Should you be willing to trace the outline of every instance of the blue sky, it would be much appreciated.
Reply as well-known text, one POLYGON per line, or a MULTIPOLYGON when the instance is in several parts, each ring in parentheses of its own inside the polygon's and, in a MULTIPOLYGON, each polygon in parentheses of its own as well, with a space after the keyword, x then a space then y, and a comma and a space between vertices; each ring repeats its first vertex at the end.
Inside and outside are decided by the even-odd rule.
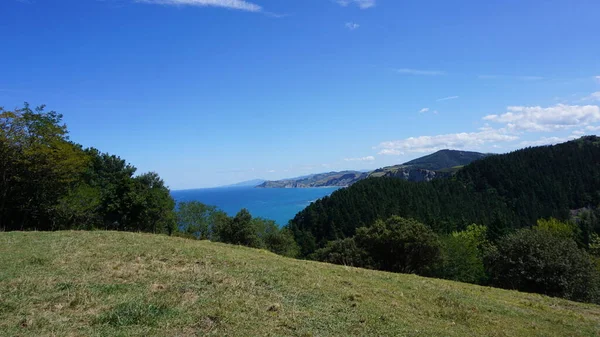
POLYGON ((600 39, 598 20, 600 4, 597 0, 558 1, 548 0, 513 1, 275 0, 1 0, 0 105, 12 109, 27 101, 63 113, 73 141, 124 157, 141 171, 157 171, 173 189, 216 186, 254 178, 276 179, 326 171, 348 169, 370 169, 403 162, 443 148, 503 153, 524 146, 553 143, 600 132, 600 39))

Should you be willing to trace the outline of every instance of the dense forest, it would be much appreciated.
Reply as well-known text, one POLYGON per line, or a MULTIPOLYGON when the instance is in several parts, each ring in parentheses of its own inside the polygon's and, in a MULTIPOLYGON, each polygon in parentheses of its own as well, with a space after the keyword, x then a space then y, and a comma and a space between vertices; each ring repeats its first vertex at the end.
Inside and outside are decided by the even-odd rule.
POLYGON ((600 137, 589 136, 558 145, 528 148, 502 155, 494 155, 475 161, 459 170, 455 175, 426 182, 413 182, 392 178, 369 178, 317 201, 296 215, 287 226, 294 235, 302 257, 326 262, 395 272, 410 273, 459 281, 538 293, 580 301, 600 303, 600 137))
MULTIPOLYGON (((597 207, 600 203, 600 137, 589 136, 558 145, 523 149, 507 154, 490 156, 467 165, 451 178, 416 183, 390 178, 371 178, 358 182, 349 188, 338 190, 331 195, 317 201, 296 215, 289 225, 302 249, 302 253, 307 256, 331 241, 353 236, 357 228, 371 225, 378 219, 385 219, 394 215, 415 219, 424 223, 438 233, 447 233, 463 230, 469 225, 474 223, 488 227, 490 239, 495 240, 511 230, 535 225, 538 219, 552 217, 562 220, 569 220, 572 210, 590 207, 597 207)), ((590 234, 600 228, 583 228, 583 240, 588 243, 590 234)))

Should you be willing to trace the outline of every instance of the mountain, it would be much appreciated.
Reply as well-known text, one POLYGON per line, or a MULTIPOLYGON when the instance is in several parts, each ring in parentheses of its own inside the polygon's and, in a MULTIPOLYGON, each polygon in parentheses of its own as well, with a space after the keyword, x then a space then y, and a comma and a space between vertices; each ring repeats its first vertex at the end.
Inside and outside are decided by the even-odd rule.
POLYGON ((230 185, 221 186, 222 188, 241 187, 255 187, 265 182, 267 180, 263 179, 255 179, 251 180, 245 181, 230 185))
POLYGON ((418 182, 421 181, 429 181, 441 177, 446 177, 454 174, 462 167, 476 160, 484 158, 490 155, 483 153, 445 149, 436 152, 432 154, 415 159, 400 165, 389 166, 375 170, 369 174, 369 177, 389 177, 400 178, 405 180, 418 182))
POLYGON ((442 150, 435 153, 422 157, 413 160, 403 164, 381 168, 373 171, 347 171, 323 173, 275 181, 267 181, 255 187, 264 188, 283 188, 316 187, 338 186, 343 187, 349 186, 360 180, 370 177, 392 177, 412 181, 429 181, 435 178, 448 176, 453 174, 461 167, 478 159, 484 158, 490 154, 474 152, 451 150, 442 150))
MULTIPOLYGON (((318 200, 297 214, 289 224, 306 255, 334 240, 354 235, 356 228, 372 225, 377 219, 385 219, 393 215, 414 219, 426 224, 439 234, 462 230, 471 223, 489 227, 491 238, 496 238, 514 229, 533 226, 538 219, 552 217, 562 220, 570 220, 571 210, 600 206, 600 137, 588 136, 576 140, 552 146, 531 147, 505 154, 492 155, 472 162, 456 172, 452 179, 437 179, 422 183, 407 182, 401 179, 385 179, 374 177, 357 182, 348 188, 335 191, 331 196, 318 200)), ((600 228, 582 228, 584 240, 588 240, 593 231, 600 232, 600 228)))
POLYGON ((358 181, 367 177, 368 173, 356 171, 342 171, 340 172, 332 172, 316 174, 295 178, 276 181, 267 181, 257 186, 259 188, 299 188, 322 187, 338 186, 343 187, 348 186, 358 181))
POLYGON ((62 232, 0 232, 0 251, 4 252, 0 264, 0 336, 351 336, 596 336, 600 322, 600 307, 550 297, 403 274, 397 274, 281 257, 266 251, 238 246, 149 234, 97 231, 66 231, 62 232))

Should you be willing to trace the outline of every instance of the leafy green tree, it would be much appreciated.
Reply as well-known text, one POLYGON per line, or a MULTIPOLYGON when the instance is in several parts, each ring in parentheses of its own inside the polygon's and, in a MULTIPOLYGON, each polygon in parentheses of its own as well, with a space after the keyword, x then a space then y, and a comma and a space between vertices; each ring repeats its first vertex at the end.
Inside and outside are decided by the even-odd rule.
POLYGON ((171 235, 174 231, 176 227, 176 220, 174 210, 175 203, 163 181, 156 172, 150 172, 141 175, 134 178, 135 187, 134 192, 131 218, 131 222, 138 231, 157 233, 165 233, 171 235))
POLYGON ((295 240, 292 232, 287 228, 278 228, 273 221, 266 231, 263 239, 265 247, 272 252, 282 256, 293 257, 298 257, 300 253, 299 247, 295 240))
POLYGON ((549 233, 554 236, 565 239, 572 239, 577 241, 580 235, 580 231, 579 227, 575 224, 571 222, 564 221, 560 221, 554 218, 547 219, 540 219, 537 221, 537 225, 532 227, 535 231, 543 231, 549 233))
POLYGON ((384 221, 379 220, 369 227, 358 228, 355 238, 357 246, 365 250, 374 262, 376 269, 406 273, 414 273, 424 275, 429 273, 434 265, 439 260, 441 247, 438 237, 430 228, 415 220, 393 216, 384 221))
POLYGON ((253 220, 251 215, 248 210, 244 208, 237 213, 230 221, 224 221, 215 228, 218 237, 221 242, 240 245, 257 248, 262 248, 263 244, 257 232, 257 222, 253 220))
POLYGON ((51 230, 59 228, 54 210, 58 200, 72 188, 80 178, 87 164, 88 159, 79 146, 69 141, 66 125, 62 124, 62 115, 52 111, 46 112, 43 105, 32 110, 27 103, 23 108, 7 111, 0 107, 0 153, 5 157, 0 168, 0 199, 0 227, 11 229, 28 229, 51 230))
POLYGON ((192 201, 188 202, 178 202, 176 216, 177 214, 177 224, 179 229, 199 239, 213 239, 213 227, 215 215, 218 211, 216 207, 207 205, 197 201, 192 201))
POLYGON ((101 194, 98 188, 92 187, 86 184, 81 184, 70 190, 67 194, 60 198, 54 209, 56 214, 59 225, 57 229, 83 229, 90 230, 95 228, 99 228, 102 224, 102 218, 99 212, 101 194))
POLYGON ((465 231, 457 232, 441 237, 442 249, 440 262, 436 267, 435 275, 439 277, 467 283, 485 284, 486 280, 486 274, 483 259, 485 254, 490 251, 491 245, 487 240, 487 229, 485 226, 469 225, 465 231))
POLYGON ((522 229, 512 234, 509 234, 498 242, 498 248, 496 252, 487 257, 486 262, 490 275, 492 285, 504 288, 544 294, 578 301, 599 302, 599 293, 598 272, 590 256, 583 250, 578 248, 576 243, 572 240, 553 235, 550 231, 522 229))

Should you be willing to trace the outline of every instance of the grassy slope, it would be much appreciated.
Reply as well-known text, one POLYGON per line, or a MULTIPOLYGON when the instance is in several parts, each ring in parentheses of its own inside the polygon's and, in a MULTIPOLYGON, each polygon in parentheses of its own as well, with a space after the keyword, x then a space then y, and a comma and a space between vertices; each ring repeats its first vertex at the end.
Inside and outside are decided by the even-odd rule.
POLYGON ((188 336, 192 335, 239 336, 273 335, 322 336, 338 335, 451 336, 591 336, 600 334, 600 307, 540 296, 408 275, 394 274, 283 258, 264 251, 207 242, 201 242, 156 235, 108 232, 15 233, 0 233, 0 336, 29 335, 89 335, 93 336, 146 335, 188 336))

